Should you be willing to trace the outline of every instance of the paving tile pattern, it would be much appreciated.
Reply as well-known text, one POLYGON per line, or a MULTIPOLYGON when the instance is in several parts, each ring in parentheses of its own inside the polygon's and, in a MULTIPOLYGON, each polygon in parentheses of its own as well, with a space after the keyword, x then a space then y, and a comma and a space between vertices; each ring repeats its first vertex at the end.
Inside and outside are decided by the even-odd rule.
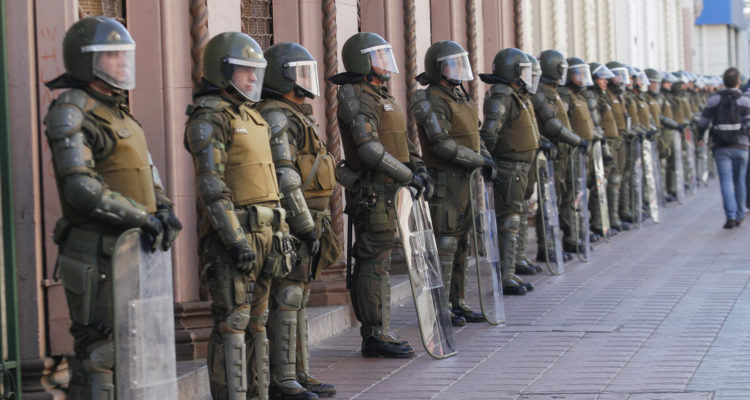
MULTIPOLYGON (((713 181, 682 205, 670 204, 660 225, 647 220, 641 229, 618 234, 611 243, 596 243, 591 263, 570 262, 562 276, 542 274, 530 278, 537 289, 525 296, 504 298, 508 325, 496 328, 487 324, 473 324, 456 330, 457 356, 444 360, 433 360, 422 348, 411 299, 393 308, 393 330, 416 346, 417 357, 405 360, 365 359, 359 355, 360 338, 357 327, 313 346, 313 374, 338 386, 338 398, 375 399, 490 399, 661 400, 750 399, 750 224, 731 230, 721 229, 724 221, 717 181, 713 181)), ((530 242, 529 253, 536 247, 530 242)))

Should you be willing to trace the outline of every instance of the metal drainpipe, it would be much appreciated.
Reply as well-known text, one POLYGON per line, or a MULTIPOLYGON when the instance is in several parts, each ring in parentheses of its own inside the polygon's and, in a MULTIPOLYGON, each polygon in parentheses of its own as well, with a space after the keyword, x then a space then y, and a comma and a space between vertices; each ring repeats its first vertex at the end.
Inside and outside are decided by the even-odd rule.
POLYGON ((2 295, 2 321, 0 321, 0 339, 2 343, 2 360, 0 360, 0 399, 21 399, 21 379, 18 316, 17 302, 18 304, 17 288, 14 233, 12 192, 11 154, 8 97, 7 66, 7 46, 5 1, 0 3, 0 53, 0 131, 3 135, 0 139, 0 175, 2 183, 0 187, 2 232, 2 247, 0 248, 3 258, 0 268, 0 275, 2 295))

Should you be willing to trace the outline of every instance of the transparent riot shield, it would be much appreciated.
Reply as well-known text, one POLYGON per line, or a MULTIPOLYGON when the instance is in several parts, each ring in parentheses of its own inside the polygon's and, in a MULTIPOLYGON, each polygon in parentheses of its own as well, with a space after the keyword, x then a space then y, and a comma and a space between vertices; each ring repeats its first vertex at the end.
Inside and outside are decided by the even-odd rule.
POLYGON ((428 354, 439 359, 450 357, 456 354, 447 293, 443 283, 435 238, 428 208, 423 198, 414 199, 412 190, 408 187, 402 187, 396 192, 395 201, 399 231, 407 264, 411 286, 423 344, 428 354))
POLYGON ((480 169, 475 169, 471 175, 470 180, 471 214, 471 223, 469 235, 470 245, 473 255, 473 263, 476 267, 478 282, 478 289, 480 306, 487 322, 493 325, 505 324, 505 313, 503 301, 499 244, 492 182, 485 183, 480 169))
POLYGON ((652 151, 655 145, 652 141, 647 138, 642 141, 642 159, 644 179, 645 186, 644 184, 645 197, 648 202, 649 214, 654 223, 660 223, 660 207, 658 195, 658 191, 661 187, 656 175, 657 175, 656 159, 654 159, 654 152, 652 151))
POLYGON ((601 224, 603 237, 605 241, 609 241, 609 235, 611 226, 609 218, 609 214, 606 190, 607 182, 605 174, 602 151, 602 145, 601 141, 595 141, 592 146, 592 162, 594 170, 595 188, 597 194, 598 200, 597 204, 595 204, 595 212, 598 213, 601 224))
POLYGON ((115 324, 114 335, 116 354, 115 375, 117 396, 117 400, 145 399, 176 400, 177 396, 174 330, 172 275, 171 254, 160 249, 152 253, 142 237, 140 229, 130 229, 122 234, 116 241, 113 254, 113 291, 115 324))
POLYGON ((655 181, 657 197, 660 210, 663 210, 666 206, 666 196, 664 186, 664 177, 662 173, 663 169, 659 155, 657 145, 658 141, 653 141, 651 145, 651 159, 653 160, 655 181))
POLYGON ((632 178, 630 183, 631 187, 631 196, 633 218, 635 227, 639 228, 642 222, 643 214, 643 178, 642 155, 642 143, 640 138, 636 137, 631 141, 630 154, 630 159, 632 170, 632 178))
POLYGON ((686 174, 686 186, 691 194, 694 194, 697 186, 696 171, 696 152, 692 129, 689 126, 685 128, 684 135, 685 149, 684 147, 686 174))
POLYGON ((697 170, 697 177, 698 183, 707 186, 707 182, 709 177, 709 155, 707 142, 708 138, 708 130, 705 130, 701 136, 700 134, 700 139, 698 143, 696 152, 697 162, 696 166, 697 170))
POLYGON ((670 171, 674 174, 674 180, 676 188, 676 193, 675 193, 677 201, 681 204, 685 199, 686 194, 685 191, 685 171, 683 162, 682 145, 682 133, 677 130, 673 136, 672 150, 672 155, 674 158, 674 171, 670 171))
MULTIPOLYGON (((534 166, 536 172, 538 203, 540 208, 540 212, 544 245, 546 266, 551 274, 558 275, 564 273, 564 264, 562 246, 562 236, 560 228, 555 182, 553 161, 548 159, 543 151, 538 151, 536 155, 534 166), (549 250, 554 248, 554 262, 550 263, 549 250)), ((538 241, 543 238, 537 238, 538 241)))
POLYGON ((574 222, 573 227, 574 231, 573 236, 577 238, 576 242, 578 258, 583 262, 590 262, 590 248, 591 250, 589 231, 590 221, 588 209, 587 177, 586 172, 586 152, 582 149, 576 146, 571 155, 571 165, 570 170, 574 196, 574 222))

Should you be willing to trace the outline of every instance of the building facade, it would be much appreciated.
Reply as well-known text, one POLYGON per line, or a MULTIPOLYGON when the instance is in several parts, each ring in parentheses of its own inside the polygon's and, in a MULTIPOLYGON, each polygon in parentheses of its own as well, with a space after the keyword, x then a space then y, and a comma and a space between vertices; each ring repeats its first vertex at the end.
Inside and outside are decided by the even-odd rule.
MULTIPOLYGON (((183 147, 185 111, 199 77, 201 53, 208 39, 223 31, 245 31, 265 47, 275 42, 292 41, 304 45, 318 60, 322 95, 312 103, 323 139, 337 158, 342 154, 336 119, 335 87, 324 79, 344 69, 339 54, 345 39, 359 31, 374 31, 392 43, 401 73, 389 82, 391 92, 403 106, 417 88, 414 77, 423 70, 423 55, 432 42, 453 39, 469 50, 475 72, 490 72, 493 56, 505 47, 516 47, 533 54, 552 47, 589 61, 606 62, 615 59, 632 65, 672 70, 688 68, 694 60, 690 55, 694 7, 693 0, 644 1, 584 0, 229 0, 32 0, 4 2, 6 34, 3 48, 8 58, 6 73, 9 100, 7 116, 12 157, 14 253, 18 277, 22 367, 27 398, 62 398, 58 387, 64 383, 64 355, 72 353, 68 314, 62 287, 53 277, 57 250, 50 237, 60 211, 50 157, 41 123, 52 100, 59 94, 42 85, 64 72, 61 43, 67 28, 82 16, 105 14, 119 19, 127 26, 137 44, 136 59, 137 86, 129 95, 133 113, 144 126, 152 155, 184 227, 173 251, 176 341, 179 359, 203 358, 212 323, 207 295, 200 285, 197 248, 195 195, 191 159, 183 147)), ((344 264, 326 271, 321 282, 314 284, 311 304, 343 304, 349 301, 344 282, 344 264)), ((338 233, 344 237, 343 197, 339 188, 331 204, 338 233)), ((481 104, 486 85, 477 80, 468 83, 470 94, 481 104)), ((410 134, 416 136, 414 121, 410 121, 410 134)))

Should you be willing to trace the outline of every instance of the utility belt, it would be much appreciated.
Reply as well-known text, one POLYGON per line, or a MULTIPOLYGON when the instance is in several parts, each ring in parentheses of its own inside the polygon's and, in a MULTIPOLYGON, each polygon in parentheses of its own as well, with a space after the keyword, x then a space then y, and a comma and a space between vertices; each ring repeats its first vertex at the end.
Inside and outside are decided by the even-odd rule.
POLYGON ((235 209, 235 214, 237 215, 239 222, 245 233, 256 233, 261 231, 267 227, 278 229, 285 220, 285 210, 282 208, 273 208, 257 205, 253 205, 235 209))

